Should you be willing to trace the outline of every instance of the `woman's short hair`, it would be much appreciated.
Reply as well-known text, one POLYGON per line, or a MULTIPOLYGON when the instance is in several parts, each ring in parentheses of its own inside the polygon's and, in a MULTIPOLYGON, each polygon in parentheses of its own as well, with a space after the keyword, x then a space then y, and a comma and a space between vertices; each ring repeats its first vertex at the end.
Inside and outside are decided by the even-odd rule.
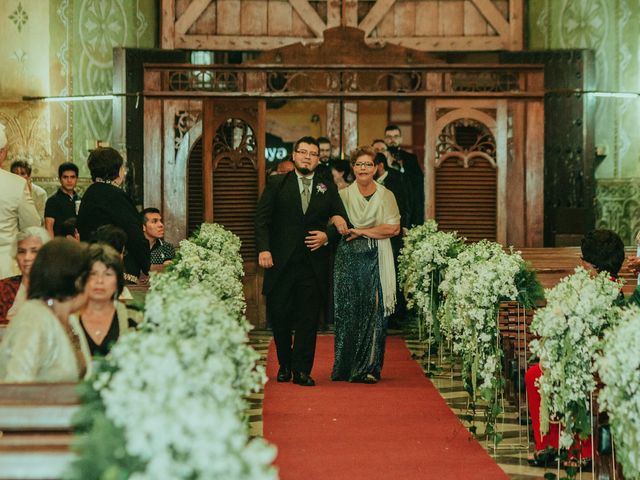
POLYGON ((109 147, 100 147, 90 151, 87 163, 91 174, 91 177, 94 182, 98 179, 105 181, 111 181, 115 179, 119 176, 119 171, 124 162, 123 158, 119 152, 113 148, 109 147))
POLYGON ((110 224, 104 225, 97 228, 91 237, 90 243, 102 243, 110 246, 120 254, 124 254, 125 247, 128 240, 126 232, 121 228, 110 224))
POLYGON ((32 226, 18 232, 12 244, 11 254, 14 259, 17 255, 18 245, 23 241, 31 238, 35 238, 39 239, 43 246, 52 239, 46 229, 36 226, 32 226))
POLYGON ((107 269, 111 269, 116 273, 117 281, 117 296, 121 294, 125 284, 123 263, 120 254, 112 247, 104 243, 97 243, 89 246, 90 261, 89 270, 93 269, 93 265, 99 262, 104 264, 107 269))
POLYGON ((65 238, 55 238, 43 246, 39 252, 31 269, 28 295, 28 299, 40 299, 44 300, 51 299, 62 301, 75 296, 83 291, 89 271, 89 264, 90 258, 87 244, 73 241, 65 238))
POLYGON ((357 147, 351 154, 350 157, 350 162, 353 166, 359 157, 366 155, 370 157, 373 162, 376 156, 376 152, 373 147, 367 145, 357 147))
POLYGON ((581 245, 582 259, 586 262, 590 263, 599 272, 606 271, 612 276, 617 277, 624 260, 625 255, 623 242, 618 234, 608 229, 597 229, 589 232, 582 238, 581 245))

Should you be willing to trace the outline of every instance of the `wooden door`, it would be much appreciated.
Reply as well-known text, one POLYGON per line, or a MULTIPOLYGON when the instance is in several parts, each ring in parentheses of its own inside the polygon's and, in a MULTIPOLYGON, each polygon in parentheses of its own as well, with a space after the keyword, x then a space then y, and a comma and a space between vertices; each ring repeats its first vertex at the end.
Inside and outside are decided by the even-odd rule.
POLYGON ((247 317, 252 324, 261 328, 266 327, 266 313, 261 293, 262 283, 262 272, 258 269, 254 225, 254 220, 257 202, 265 181, 265 121, 266 105, 264 100, 209 99, 204 102, 203 124, 203 196, 205 221, 219 223, 237 235, 242 242, 241 253, 243 258, 245 275, 243 279, 244 291, 247 304, 247 317))
POLYGON ((505 244, 507 240, 507 210, 506 187, 507 161, 507 109, 505 100, 451 100, 428 100, 426 108, 427 114, 425 173, 425 210, 427 218, 435 218, 443 230, 455 230, 472 242, 485 238, 505 244))

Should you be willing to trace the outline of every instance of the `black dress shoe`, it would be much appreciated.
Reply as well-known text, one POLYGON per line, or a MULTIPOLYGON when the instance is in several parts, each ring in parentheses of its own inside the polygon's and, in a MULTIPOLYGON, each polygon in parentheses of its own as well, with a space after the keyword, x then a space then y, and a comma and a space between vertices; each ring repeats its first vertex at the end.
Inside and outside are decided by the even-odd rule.
POLYGON ((288 382, 292 379, 292 374, 290 369, 286 367, 280 367, 280 368, 277 375, 277 381, 280 382, 288 382))
POLYGON ((293 383, 296 384, 303 386, 315 386, 315 382, 309 374, 303 373, 294 372, 293 375, 293 383))

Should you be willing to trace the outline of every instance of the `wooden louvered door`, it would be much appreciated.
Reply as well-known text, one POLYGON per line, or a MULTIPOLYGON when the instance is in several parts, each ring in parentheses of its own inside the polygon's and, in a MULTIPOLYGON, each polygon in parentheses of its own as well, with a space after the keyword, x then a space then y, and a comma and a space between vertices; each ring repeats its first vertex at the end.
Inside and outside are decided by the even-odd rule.
POLYGON ((190 236, 200 225, 204 219, 203 181, 202 183, 203 173, 203 153, 202 138, 195 143, 189 155, 187 174, 187 236, 190 236))
POLYGON ((506 244, 507 240, 507 157, 508 153, 507 136, 508 114, 507 105, 504 100, 435 99, 427 100, 426 107, 425 194, 425 210, 427 218, 435 218, 441 230, 457 231, 471 241, 486 239, 506 244))
POLYGON ((440 163, 436 168, 436 220, 440 229, 447 231, 456 231, 471 241, 477 241, 483 239, 496 241, 497 213, 497 173, 494 163, 484 158, 477 158, 470 161, 466 166, 464 161, 456 157, 449 157, 440 163))
POLYGON ((262 278, 257 265, 257 257, 254 228, 254 220, 258 197, 265 180, 265 102, 261 100, 231 100, 214 99, 205 101, 204 107, 203 172, 203 199, 205 220, 221 224, 238 236, 242 242, 241 251, 244 263, 245 275, 243 279, 245 297, 247 302, 247 317, 251 323, 259 327, 265 327, 265 310, 261 293, 262 278))

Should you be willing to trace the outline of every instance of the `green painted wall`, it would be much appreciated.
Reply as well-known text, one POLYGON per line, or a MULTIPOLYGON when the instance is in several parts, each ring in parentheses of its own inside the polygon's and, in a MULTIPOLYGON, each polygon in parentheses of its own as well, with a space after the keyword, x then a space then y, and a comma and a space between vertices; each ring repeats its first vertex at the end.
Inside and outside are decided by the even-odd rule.
MULTIPOLYGON (((591 48, 596 53, 596 87, 598 91, 615 92, 640 92, 640 0, 527 0, 528 13, 527 24, 529 49, 591 48)), ((636 214, 640 211, 640 98, 600 98, 596 98, 596 123, 595 142, 598 147, 605 147, 607 156, 596 170, 597 188, 598 226, 614 229, 622 235, 626 243, 631 244, 640 224, 640 218, 636 214)))
MULTIPOLYGON (((112 49, 117 46, 150 48, 157 45, 157 2, 153 0, 57 0, 51 2, 51 28, 51 56, 55 56, 61 67, 54 94, 67 94, 80 95, 108 93, 112 91, 112 80, 113 68, 112 49)), ((111 142, 112 112, 111 101, 78 102, 59 106, 58 118, 64 116, 70 136, 61 135, 58 140, 61 152, 68 158, 82 165, 82 173, 88 174, 84 165, 88 149, 94 146, 97 140, 111 142)))

